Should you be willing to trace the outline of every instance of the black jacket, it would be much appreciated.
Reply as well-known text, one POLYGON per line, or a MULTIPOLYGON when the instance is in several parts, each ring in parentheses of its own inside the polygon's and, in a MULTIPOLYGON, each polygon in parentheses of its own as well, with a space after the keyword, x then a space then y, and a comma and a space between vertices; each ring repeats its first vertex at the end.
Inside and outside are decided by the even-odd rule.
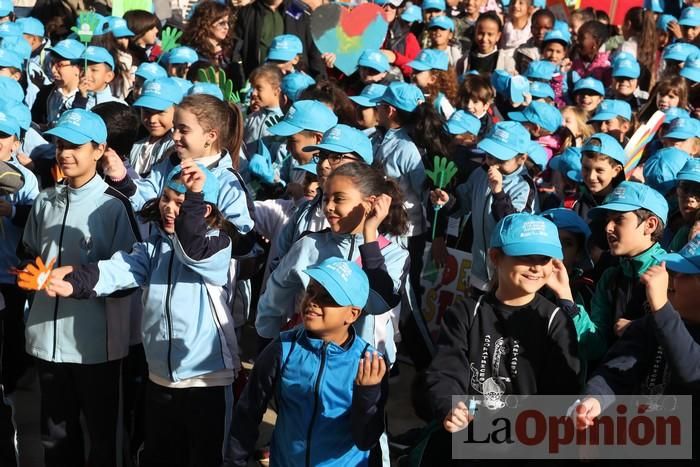
MULTIPOLYGON (((233 61, 241 63, 246 78, 261 63, 258 57, 260 38, 265 10, 264 1, 256 0, 251 4, 244 7, 238 13, 235 29, 235 35, 240 42, 234 49, 233 61)), ((326 69, 320 53, 313 41, 310 28, 310 15, 301 2, 294 0, 284 0, 280 8, 284 18, 284 33, 289 34, 294 34, 302 41, 304 49, 299 68, 307 69, 309 74, 317 80, 326 78, 326 69)))

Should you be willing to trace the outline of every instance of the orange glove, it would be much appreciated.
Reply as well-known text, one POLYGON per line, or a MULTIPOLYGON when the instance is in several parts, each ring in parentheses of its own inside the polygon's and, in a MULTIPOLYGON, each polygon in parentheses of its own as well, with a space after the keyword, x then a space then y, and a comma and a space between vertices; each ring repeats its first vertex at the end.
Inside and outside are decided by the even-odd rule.
POLYGON ((43 260, 39 257, 37 257, 34 264, 29 263, 24 270, 17 271, 18 280, 17 281, 18 286, 27 290, 34 290, 36 291, 44 289, 48 284, 48 279, 55 262, 55 258, 49 261, 48 265, 44 265, 43 260))

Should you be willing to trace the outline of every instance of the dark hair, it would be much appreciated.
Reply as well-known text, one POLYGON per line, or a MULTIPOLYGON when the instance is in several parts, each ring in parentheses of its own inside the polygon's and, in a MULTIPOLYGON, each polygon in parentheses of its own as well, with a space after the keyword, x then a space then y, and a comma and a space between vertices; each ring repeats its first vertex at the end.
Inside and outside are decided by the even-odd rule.
POLYGON ((355 107, 353 103, 342 88, 335 83, 327 80, 321 80, 301 93, 300 99, 306 99, 317 100, 330 106, 335 114, 338 118, 338 123, 346 124, 350 126, 356 126, 357 122, 355 114, 355 107))
POLYGON ((118 52, 119 48, 117 41, 111 32, 93 36, 90 45, 101 47, 107 50, 112 57, 115 67, 112 71, 114 72, 114 79, 109 84, 112 91, 113 95, 117 96, 121 95, 124 84, 128 78, 129 72, 120 60, 118 52))
POLYGON ((214 48, 209 40, 210 34, 210 30, 216 21, 227 16, 229 17, 229 30, 226 39, 220 43, 223 50, 223 55, 226 56, 231 52, 227 50, 229 45, 233 43, 233 33, 234 29, 232 24, 234 19, 232 11, 228 4, 215 1, 206 0, 196 5, 191 17, 186 26, 182 38, 182 43, 193 48, 201 55, 214 62, 218 62, 214 48))
MULTIPOLYGON (((210 229, 219 229, 228 235, 232 238, 238 238, 239 235, 235 229, 235 227, 228 221, 225 218, 215 204, 208 203, 211 208, 211 212, 205 219, 207 224, 210 229)), ((149 223, 152 222, 158 225, 161 225, 161 216, 159 206, 160 196, 146 202, 142 208, 137 214, 140 219, 145 223, 149 223)))
POLYGON ((388 215, 380 225, 378 231, 383 234, 387 233, 396 236, 404 235, 408 229, 408 215, 403 205, 404 201, 402 192, 395 180, 386 176, 383 170, 366 164, 353 162, 339 166, 329 174, 328 180, 339 176, 350 178, 360 192, 366 196, 386 194, 392 198, 388 215))
POLYGON ((665 227, 664 225, 664 221, 655 214, 649 210, 642 208, 633 211, 639 220, 638 225, 645 221, 651 217, 657 217, 658 221, 659 221, 656 229, 651 234, 651 240, 654 242, 660 242, 663 238, 664 231, 665 227))
POLYGON ((606 11, 602 10, 595 10, 595 14, 596 18, 597 21, 606 25, 610 25, 610 17, 606 11))
POLYGON ((438 70, 434 69, 430 71, 436 78, 434 83, 428 85, 425 90, 429 100, 433 103, 439 92, 443 93, 449 102, 453 103, 456 101, 458 90, 458 82, 454 67, 450 66, 447 70, 438 70))
POLYGON ((644 9, 641 7, 633 7, 627 11, 624 17, 624 23, 629 23, 630 28, 634 35, 641 34, 643 25, 644 9))
POLYGON ((205 94, 194 94, 184 98, 177 108, 185 110, 195 115, 199 123, 205 131, 214 129, 219 131, 219 150, 228 150, 234 169, 239 167, 239 154, 243 138, 243 116, 238 106, 229 102, 224 102, 213 96, 205 94))
POLYGON ((685 78, 681 76, 671 76, 656 83, 650 94, 654 99, 658 95, 664 95, 672 92, 679 97, 679 101, 678 108, 684 109, 687 108, 688 102, 688 84, 685 78))
POLYGON ((119 156, 123 157, 128 156, 132 146, 138 140, 139 119, 131 107, 115 101, 98 104, 91 110, 101 117, 105 124, 108 131, 107 138, 107 146, 115 151, 119 156))
POLYGON ((434 155, 450 157, 449 145, 452 138, 443 129, 444 122, 434 105, 428 102, 424 102, 417 107, 411 114, 411 124, 408 125, 408 131, 409 135, 415 144, 420 148, 424 149, 428 159, 426 168, 432 165, 434 155))
POLYGON ((160 28, 160 21, 156 15, 147 11, 141 10, 132 10, 124 13, 123 18, 127 23, 128 28, 134 33, 134 37, 130 38, 130 42, 133 42, 142 37, 149 31, 155 27, 160 28))
POLYGON ((38 19, 45 25, 45 35, 53 45, 68 36, 71 32, 70 28, 76 24, 76 13, 63 2, 36 2, 35 7, 31 11, 30 16, 38 19))
POLYGON ((482 21, 490 20, 496 23, 498 28, 499 32, 502 32, 503 28, 503 23, 498 15, 495 11, 490 10, 480 14, 475 23, 475 30, 482 21))
POLYGON ((283 77, 281 70, 276 66, 272 64, 263 64, 252 71, 249 77, 249 82, 253 85, 256 80, 260 78, 265 78, 271 83, 276 86, 281 86, 281 82, 283 77))
POLYGON ((591 21, 592 20, 596 20, 596 15, 594 9, 590 7, 586 8, 580 8, 575 10, 571 13, 570 18, 572 18, 575 16, 579 16, 583 22, 591 21))
POLYGON ((494 88, 491 83, 489 78, 481 75, 467 75, 464 79, 458 90, 457 100, 456 104, 458 108, 467 109, 469 99, 486 103, 494 100, 496 93, 494 88))
POLYGON ((604 24, 596 20, 587 21, 582 24, 577 33, 580 39, 586 33, 590 34, 596 41, 599 47, 608 40, 610 31, 608 27, 604 24))
POLYGON ((544 17, 550 20, 552 24, 554 24, 556 20, 555 16, 554 15, 550 10, 546 9, 538 9, 538 10, 534 12, 531 19, 531 23, 535 23, 540 17, 544 17))

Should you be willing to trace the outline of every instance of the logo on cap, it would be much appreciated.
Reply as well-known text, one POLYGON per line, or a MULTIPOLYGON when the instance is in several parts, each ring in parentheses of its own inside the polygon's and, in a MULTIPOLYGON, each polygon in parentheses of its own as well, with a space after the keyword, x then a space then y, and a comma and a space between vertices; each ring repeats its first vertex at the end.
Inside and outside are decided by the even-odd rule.
POLYGON ((116 21, 115 19, 114 26, 116 28, 123 28, 127 26, 127 24, 125 20, 123 19, 117 19, 116 21))
POLYGON ((327 267, 340 275, 343 282, 348 282, 352 273, 352 272, 348 264, 345 262, 338 261, 330 264, 326 264, 326 268, 327 267))
POLYGON ((70 112, 65 114, 65 117, 61 123, 71 124, 76 126, 80 126, 81 122, 82 119, 80 114, 74 112, 70 112))
POLYGON ((158 95, 162 94, 161 93, 161 87, 160 83, 156 82, 152 82, 154 83, 149 83, 146 88, 146 92, 152 93, 158 95))
POLYGON ((0 121, 7 121, 7 117, 6 117, 5 113, 0 112, 0 121))
POLYGON ((509 134, 506 130, 498 128, 497 128, 493 131, 492 136, 493 138, 501 141, 502 142, 507 143, 509 140, 509 134))
POLYGON ((341 136, 341 131, 337 128, 333 128, 328 132, 326 140, 330 140, 339 141, 341 136))
POLYGON ((288 111, 286 116, 288 119, 292 119, 294 116, 296 112, 296 109, 293 105, 288 111))
POLYGON ((382 54, 378 52, 373 52, 369 54, 369 60, 375 62, 380 62, 382 57, 382 54))
POLYGON ((527 221, 523 223, 521 232, 520 233, 520 238, 525 238, 535 236, 546 236, 546 224, 541 221, 533 220, 531 221, 527 221))
POLYGON ((625 187, 621 187, 617 186, 613 191, 610 196, 611 200, 613 199, 617 199, 624 198, 626 193, 626 189, 625 187))

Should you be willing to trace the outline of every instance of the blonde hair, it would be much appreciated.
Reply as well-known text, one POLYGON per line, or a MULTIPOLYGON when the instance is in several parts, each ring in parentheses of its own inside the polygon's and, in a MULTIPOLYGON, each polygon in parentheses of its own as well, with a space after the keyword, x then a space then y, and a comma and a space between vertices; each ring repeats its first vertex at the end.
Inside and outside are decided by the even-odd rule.
POLYGON ((566 106, 561 110, 562 116, 565 111, 571 111, 575 118, 579 129, 580 135, 574 135, 575 138, 585 140, 594 134, 594 130, 588 123, 588 113, 584 110, 576 106, 566 106))

